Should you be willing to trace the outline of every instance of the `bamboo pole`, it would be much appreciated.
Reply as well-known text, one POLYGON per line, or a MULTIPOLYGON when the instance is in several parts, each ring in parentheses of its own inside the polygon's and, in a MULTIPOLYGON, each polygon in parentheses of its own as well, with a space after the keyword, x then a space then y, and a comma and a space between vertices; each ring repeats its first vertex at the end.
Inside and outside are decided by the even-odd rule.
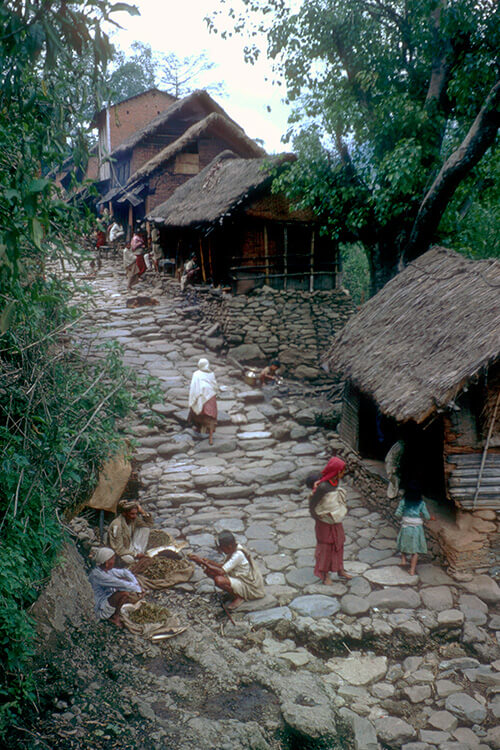
POLYGON ((313 226, 312 231, 311 240, 310 263, 310 278, 309 291, 312 292, 314 291, 314 261, 315 239, 315 231, 313 226))
POLYGON ((496 419, 497 412, 500 400, 500 390, 497 395, 492 417, 490 424, 488 433, 482 457, 481 462, 475 493, 473 501, 473 508, 477 507, 476 506, 481 485, 482 477, 483 473, 490 441, 496 419))
POLYGON ((267 226, 268 225, 264 224, 264 239, 265 261, 265 270, 266 284, 268 284, 269 278, 269 256, 268 237, 267 226))
POLYGON ((204 259, 202 242, 202 238, 200 236, 199 242, 200 256, 202 275, 203 282, 206 283, 206 275, 204 259))
POLYGON ((283 287, 285 291, 287 288, 288 262, 288 235, 287 226, 288 225, 284 224, 284 285, 283 287))

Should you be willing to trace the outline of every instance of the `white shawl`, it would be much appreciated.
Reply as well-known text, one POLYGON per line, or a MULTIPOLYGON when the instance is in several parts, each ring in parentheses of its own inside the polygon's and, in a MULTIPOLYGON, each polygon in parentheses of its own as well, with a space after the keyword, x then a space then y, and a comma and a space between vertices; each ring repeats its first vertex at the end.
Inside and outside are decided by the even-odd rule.
POLYGON ((201 414, 205 403, 211 398, 217 394, 217 385, 214 373, 209 371, 196 370, 192 377, 189 395, 189 406, 193 411, 197 415, 201 414))

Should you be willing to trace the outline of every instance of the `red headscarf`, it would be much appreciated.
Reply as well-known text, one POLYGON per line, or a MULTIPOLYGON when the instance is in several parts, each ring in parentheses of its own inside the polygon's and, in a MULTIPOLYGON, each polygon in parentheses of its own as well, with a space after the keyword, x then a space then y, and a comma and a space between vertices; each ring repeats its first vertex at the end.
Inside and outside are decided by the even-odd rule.
POLYGON ((335 487, 338 483, 338 474, 344 470, 346 465, 344 461, 335 456, 330 459, 325 467, 322 472, 320 482, 328 481, 335 487))

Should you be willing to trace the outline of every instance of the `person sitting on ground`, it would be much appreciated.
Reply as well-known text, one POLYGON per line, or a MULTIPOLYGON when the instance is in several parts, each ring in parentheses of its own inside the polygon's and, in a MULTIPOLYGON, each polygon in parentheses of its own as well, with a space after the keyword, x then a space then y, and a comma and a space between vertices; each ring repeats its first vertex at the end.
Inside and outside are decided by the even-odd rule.
POLYGON ((211 371, 208 359, 202 357, 198 362, 198 368, 193 374, 190 387, 188 406, 189 406, 188 423, 193 424, 196 431, 201 432, 207 430, 209 435, 209 444, 213 445, 213 435, 215 431, 217 422, 217 384, 214 373, 211 371))
POLYGON ((218 536, 217 549, 227 556, 224 563, 220 564, 205 558, 201 558, 196 555, 190 555, 190 559, 203 567, 207 575, 213 579, 216 586, 232 595, 233 599, 229 605, 229 609, 235 609, 245 601, 259 599, 265 595, 262 575, 248 550, 236 541, 235 537, 230 531, 224 530, 218 536))
POLYGON ((186 287, 187 286, 194 283, 195 278, 199 268, 197 264, 197 257, 195 252, 192 252, 188 260, 185 264, 183 268, 181 276, 180 283, 181 292, 184 292, 186 287))
POLYGON ((329 572, 337 572, 339 577, 347 579, 352 577, 345 571, 343 558, 345 538, 342 520, 346 512, 346 492, 337 485, 345 472, 345 461, 335 456, 328 463, 323 472, 312 472, 306 479, 306 485, 312 490, 309 500, 309 510, 312 517, 315 521, 316 546, 314 575, 321 579, 324 584, 329 585, 333 584, 329 572))
POLYGON ((124 239, 124 231, 120 224, 114 219, 108 230, 109 243, 113 244, 119 241, 124 239))
POLYGON ((139 502, 123 500, 118 503, 117 509, 118 515, 110 524, 108 532, 108 542, 110 546, 123 563, 130 565, 136 560, 145 557, 145 552, 148 546, 150 531, 154 524, 152 515, 143 510, 139 502))
POLYGON ((262 369, 259 375, 259 379, 262 386, 268 383, 275 381, 277 378, 277 373, 280 367, 280 363, 278 360, 274 360, 270 365, 262 369))
POLYGON ((423 526, 423 520, 435 520, 429 513, 426 505, 422 498, 420 487, 416 481, 409 480, 404 491, 404 497, 400 502, 395 513, 396 517, 401 518, 401 528, 396 541, 397 549, 401 554, 401 566, 405 567, 407 563, 407 555, 411 555, 409 572, 412 576, 416 574, 416 567, 418 559, 418 555, 427 553, 427 546, 423 526))
POLYGON ((118 627, 123 627, 120 618, 120 611, 123 605, 128 602, 135 603, 143 592, 141 587, 135 576, 127 569, 114 568, 116 557, 114 551, 110 548, 104 547, 97 550, 94 557, 95 566, 89 574, 89 581, 93 589, 95 601, 95 611, 98 618, 102 620, 108 620, 118 627))

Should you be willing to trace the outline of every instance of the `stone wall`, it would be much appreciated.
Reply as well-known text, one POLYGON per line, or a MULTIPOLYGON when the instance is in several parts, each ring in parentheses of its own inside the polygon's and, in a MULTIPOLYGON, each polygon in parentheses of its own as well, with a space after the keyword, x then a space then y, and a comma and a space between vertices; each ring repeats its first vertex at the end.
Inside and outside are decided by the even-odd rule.
POLYGON ((239 295, 210 293, 203 296, 204 315, 213 323, 219 323, 226 342, 231 349, 231 354, 242 361, 278 358, 287 371, 301 367, 301 371, 297 375, 307 379, 313 379, 321 374, 319 363, 329 347, 335 334, 340 331, 354 311, 354 305, 346 289, 308 292, 298 290, 280 291, 266 286, 247 295, 239 295))

